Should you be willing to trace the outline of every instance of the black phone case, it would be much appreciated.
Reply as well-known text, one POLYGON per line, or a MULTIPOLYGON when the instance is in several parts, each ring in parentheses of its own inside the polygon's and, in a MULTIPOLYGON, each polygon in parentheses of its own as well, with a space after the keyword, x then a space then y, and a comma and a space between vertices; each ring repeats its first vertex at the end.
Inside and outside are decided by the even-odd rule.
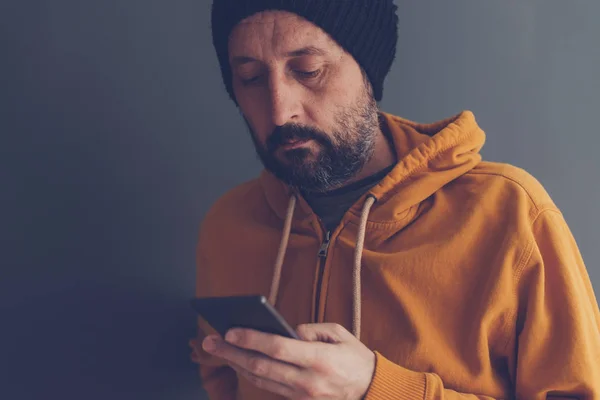
POLYGON ((275 334, 290 338, 299 339, 296 333, 276 310, 268 301, 264 296, 258 295, 252 296, 241 296, 197 298, 191 300, 191 306, 203 318, 223 337, 230 328, 248 328, 267 333, 275 334))

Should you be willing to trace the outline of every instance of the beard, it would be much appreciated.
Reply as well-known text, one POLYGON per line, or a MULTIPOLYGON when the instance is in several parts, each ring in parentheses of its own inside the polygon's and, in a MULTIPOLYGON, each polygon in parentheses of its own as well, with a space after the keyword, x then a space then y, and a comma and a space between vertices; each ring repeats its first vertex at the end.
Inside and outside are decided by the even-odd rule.
POLYGON ((264 145, 259 143, 247 119, 244 118, 251 134, 257 154, 265 168, 282 181, 305 192, 325 192, 342 186, 362 170, 365 165, 373 156, 379 121, 377 104, 371 94, 366 91, 364 95, 354 106, 338 112, 335 116, 335 129, 328 133, 317 128, 292 124, 278 126, 271 134, 264 145), (311 146, 295 148, 278 152, 283 144, 312 140, 311 146))

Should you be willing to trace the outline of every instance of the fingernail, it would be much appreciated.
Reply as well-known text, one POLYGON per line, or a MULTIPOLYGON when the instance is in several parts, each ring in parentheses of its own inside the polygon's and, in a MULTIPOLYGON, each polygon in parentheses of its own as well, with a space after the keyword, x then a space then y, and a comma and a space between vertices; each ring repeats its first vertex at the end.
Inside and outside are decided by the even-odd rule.
POLYGON ((215 352, 217 349, 217 341, 215 337, 211 336, 205 338, 202 344, 204 351, 211 353, 215 352))
POLYGON ((238 341, 239 335, 237 331, 235 330, 230 330, 226 333, 225 340, 230 343, 235 343, 238 341))

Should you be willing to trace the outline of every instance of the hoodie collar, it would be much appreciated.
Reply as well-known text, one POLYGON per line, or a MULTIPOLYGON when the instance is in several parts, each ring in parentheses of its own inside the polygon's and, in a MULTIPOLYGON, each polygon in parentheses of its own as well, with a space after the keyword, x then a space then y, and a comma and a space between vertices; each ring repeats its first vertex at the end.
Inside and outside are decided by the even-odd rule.
MULTIPOLYGON (((412 209, 447 184, 474 168, 481 160, 480 151, 485 141, 485 133, 478 126, 472 111, 464 111, 454 116, 432 124, 422 124, 386 113, 381 113, 385 124, 382 128, 388 130, 398 157, 398 162, 390 173, 352 206, 348 215, 353 219, 359 219, 366 196, 373 196, 377 200, 370 213, 369 224, 387 224, 405 220, 412 209)), ((315 217, 310 207, 295 188, 290 187, 265 170, 261 174, 259 179, 269 205, 280 218, 285 218, 289 197, 294 194, 298 197, 298 204, 294 220, 309 220, 315 217)))

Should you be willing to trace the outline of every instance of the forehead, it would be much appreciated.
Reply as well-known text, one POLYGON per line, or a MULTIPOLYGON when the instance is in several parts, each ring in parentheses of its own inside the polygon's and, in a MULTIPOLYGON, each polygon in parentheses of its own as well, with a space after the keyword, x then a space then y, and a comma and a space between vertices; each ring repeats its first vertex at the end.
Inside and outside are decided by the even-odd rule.
POLYGON ((309 21, 295 14, 284 11, 265 11, 249 17, 239 23, 232 32, 229 39, 229 49, 230 57, 242 55, 256 57, 272 55, 276 56, 307 47, 314 47, 326 53, 339 52, 341 49, 329 35, 320 28, 309 21))

